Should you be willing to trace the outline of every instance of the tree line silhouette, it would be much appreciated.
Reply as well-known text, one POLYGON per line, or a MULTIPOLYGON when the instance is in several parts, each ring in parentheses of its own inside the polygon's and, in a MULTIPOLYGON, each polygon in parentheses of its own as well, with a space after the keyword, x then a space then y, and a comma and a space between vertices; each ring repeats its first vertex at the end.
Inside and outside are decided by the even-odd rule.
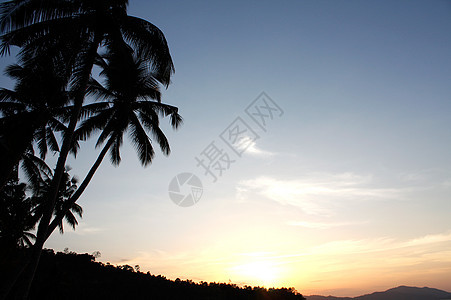
POLYGON ((30 290, 30 299, 158 299, 191 299, 201 300, 205 299, 264 300, 304 300, 306 299, 292 288, 269 288, 244 286, 242 287, 229 283, 204 282, 196 283, 190 280, 170 280, 163 276, 140 272, 138 266, 121 265, 117 266, 96 262, 93 254, 77 254, 73 252, 60 252, 56 253, 52 250, 44 249, 36 274, 36 279, 30 290))

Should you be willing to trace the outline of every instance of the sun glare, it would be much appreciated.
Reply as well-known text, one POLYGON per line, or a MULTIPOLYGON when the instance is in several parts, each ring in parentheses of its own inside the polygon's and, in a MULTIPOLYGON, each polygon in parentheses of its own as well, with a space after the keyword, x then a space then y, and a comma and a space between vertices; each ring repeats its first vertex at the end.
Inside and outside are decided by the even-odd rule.
POLYGON ((254 282, 258 284, 267 285, 273 285, 276 283, 279 274, 277 266, 275 264, 268 261, 257 261, 249 263, 238 265, 235 269, 236 275, 245 280, 246 281, 250 281, 254 282))

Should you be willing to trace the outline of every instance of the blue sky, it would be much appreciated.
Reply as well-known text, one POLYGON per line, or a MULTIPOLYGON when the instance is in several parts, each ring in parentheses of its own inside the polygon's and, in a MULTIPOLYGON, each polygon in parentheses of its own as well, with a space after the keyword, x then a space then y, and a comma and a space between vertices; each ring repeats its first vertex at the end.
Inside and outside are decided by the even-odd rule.
MULTIPOLYGON (((52 237, 45 246, 61 250, 66 247, 79 252, 102 251, 101 260, 119 264, 141 264, 141 270, 174 278, 283 286, 289 285, 306 294, 354 295, 404 284, 442 288, 451 291, 451 285, 445 279, 451 277, 451 222, 448 215, 451 210, 451 134, 451 84, 451 3, 447 1, 248 1, 209 2, 204 1, 131 1, 129 13, 149 20, 163 31, 168 41, 176 71, 169 89, 164 92, 163 101, 178 106, 185 122, 176 133, 163 121, 173 152, 168 158, 158 153, 151 167, 141 168, 131 145, 124 146, 122 163, 117 169, 105 161, 80 202, 86 212, 76 231, 52 237), (238 117, 242 117, 261 137, 214 182, 196 164, 195 158, 213 141, 227 149, 218 137, 238 117), (204 191, 199 203, 187 208, 178 207, 169 199, 168 185, 172 178, 182 172, 192 172, 202 180, 204 191), (246 116, 245 109, 263 91, 283 109, 283 115, 268 122, 267 132, 262 131, 246 116)), ((69 161, 75 174, 82 178, 98 153, 92 142, 84 143, 78 159, 69 161)), ((0 78, 3 86, 10 84, 5 78, 0 78)), ((2 68, 10 59, 2 58, 2 68)))

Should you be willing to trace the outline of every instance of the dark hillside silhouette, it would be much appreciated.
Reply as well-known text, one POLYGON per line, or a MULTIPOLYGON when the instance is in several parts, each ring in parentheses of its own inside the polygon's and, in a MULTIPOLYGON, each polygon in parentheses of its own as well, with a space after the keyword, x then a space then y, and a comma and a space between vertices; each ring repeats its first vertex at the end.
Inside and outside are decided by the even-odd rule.
POLYGON ((425 287, 421 288, 415 287, 400 286, 395 288, 390 289, 383 292, 377 292, 352 298, 348 297, 318 296, 306 296, 307 300, 447 300, 451 299, 451 293, 441 290, 430 288, 425 287))
POLYGON ((130 265, 116 266, 95 262, 95 256, 88 254, 77 254, 73 252, 65 253, 60 252, 56 253, 52 250, 43 250, 43 252, 30 293, 30 299, 44 299, 48 300, 55 299, 140 299, 194 299, 198 300, 207 299, 236 299, 257 300, 261 299, 270 300, 306 300, 302 295, 289 288, 269 289, 258 287, 239 287, 233 284, 219 283, 195 283, 190 280, 170 280, 162 276, 156 276, 149 273, 137 272, 130 265))

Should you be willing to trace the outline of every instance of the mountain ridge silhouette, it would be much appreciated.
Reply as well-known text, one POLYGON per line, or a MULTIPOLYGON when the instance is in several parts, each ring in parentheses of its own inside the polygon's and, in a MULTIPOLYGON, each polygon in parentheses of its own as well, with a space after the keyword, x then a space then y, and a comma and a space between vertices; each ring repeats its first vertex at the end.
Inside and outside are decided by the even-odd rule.
POLYGON ((355 297, 346 297, 324 296, 317 295, 305 296, 307 300, 451 300, 451 293, 446 291, 440 290, 435 288, 423 287, 400 286, 392 288, 382 292, 376 292, 355 297))

